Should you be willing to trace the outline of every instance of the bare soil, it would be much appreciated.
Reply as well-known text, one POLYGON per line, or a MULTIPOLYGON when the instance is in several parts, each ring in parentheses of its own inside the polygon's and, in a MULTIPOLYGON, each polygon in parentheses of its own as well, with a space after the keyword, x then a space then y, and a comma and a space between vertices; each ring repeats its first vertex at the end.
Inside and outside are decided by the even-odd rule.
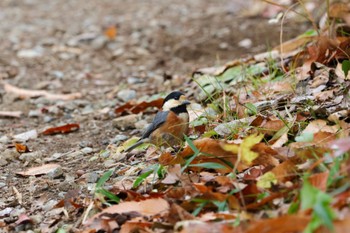
MULTIPOLYGON (((55 214, 51 208, 71 190, 79 190, 82 196, 92 197, 91 188, 99 176, 111 166, 111 158, 100 156, 101 152, 111 143, 118 143, 117 135, 122 135, 129 139, 131 133, 137 135, 142 127, 136 130, 122 130, 113 126, 113 108, 124 103, 118 94, 122 90, 129 90, 132 99, 183 88, 185 83, 189 81, 193 70, 201 67, 221 65, 234 59, 265 51, 279 44, 280 26, 268 24, 268 19, 257 16, 247 18, 242 16, 242 12, 249 10, 254 1, 174 0, 127 1, 121 0, 73 0, 59 1, 31 0, 2 0, 0 4, 0 79, 15 86, 26 89, 46 90, 52 93, 82 93, 82 98, 68 101, 50 100, 43 97, 28 99, 23 99, 0 88, 0 111, 20 111, 24 114, 19 118, 0 118, 0 222, 14 231, 23 230, 15 222, 22 213, 33 218, 33 224, 28 228, 51 232, 64 224, 77 227, 81 214, 65 216, 63 213, 55 214), (31 130, 41 132, 47 128, 68 123, 77 123, 81 126, 77 132, 47 136, 41 135, 22 143, 27 145, 31 152, 20 154, 15 150, 13 136, 31 130), (31 177, 18 176, 16 172, 47 163, 61 164, 63 174, 31 177), (116 25, 118 35, 112 40, 106 39, 103 32, 109 25, 116 25), (251 39, 251 45, 246 48, 238 46, 239 42, 245 39, 251 39), (36 55, 22 56, 25 50, 36 51, 36 55), (135 97, 130 90, 136 90, 135 97)), ((309 25, 290 21, 283 27, 285 40, 292 38, 304 31, 309 25)), ((144 116, 148 121, 151 116, 144 116)))

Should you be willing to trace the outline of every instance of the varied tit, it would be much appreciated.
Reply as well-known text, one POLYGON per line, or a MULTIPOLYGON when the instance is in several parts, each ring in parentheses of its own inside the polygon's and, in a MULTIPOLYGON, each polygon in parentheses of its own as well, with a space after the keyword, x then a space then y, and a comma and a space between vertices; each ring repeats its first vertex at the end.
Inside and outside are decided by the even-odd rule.
POLYGON ((142 136, 136 143, 125 150, 126 151, 130 151, 143 143, 148 142, 160 147, 163 146, 167 147, 171 147, 179 145, 183 142, 184 136, 188 131, 189 115, 187 111, 187 107, 190 103, 182 92, 175 91, 166 96, 163 102, 162 110, 157 113, 153 121, 147 128, 144 132, 142 136))

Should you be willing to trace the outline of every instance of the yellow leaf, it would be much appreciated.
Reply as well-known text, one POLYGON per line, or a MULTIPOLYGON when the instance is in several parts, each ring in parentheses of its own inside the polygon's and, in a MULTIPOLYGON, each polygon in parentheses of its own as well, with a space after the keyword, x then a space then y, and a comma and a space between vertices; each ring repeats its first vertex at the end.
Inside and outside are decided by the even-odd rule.
POLYGON ((234 154, 238 154, 240 146, 239 145, 231 144, 225 144, 221 146, 223 147, 222 148, 227 151, 232 152, 234 154))
POLYGON ((260 188, 271 188, 272 184, 277 184, 277 179, 274 173, 270 172, 268 172, 258 178, 257 185, 260 188))
POLYGON ((264 136, 263 134, 259 135, 255 134, 249 136, 244 139, 240 146, 240 154, 242 162, 243 162, 248 165, 250 165, 251 164, 253 160, 257 158, 259 154, 251 150, 252 147, 261 141, 264 136))

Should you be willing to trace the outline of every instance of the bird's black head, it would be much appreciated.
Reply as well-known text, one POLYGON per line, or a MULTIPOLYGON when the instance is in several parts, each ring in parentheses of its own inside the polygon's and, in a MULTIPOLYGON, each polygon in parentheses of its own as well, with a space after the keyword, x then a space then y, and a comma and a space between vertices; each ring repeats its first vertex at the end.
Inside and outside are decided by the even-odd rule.
POLYGON ((186 106, 190 104, 190 102, 188 101, 183 93, 178 91, 175 91, 171 93, 164 99, 163 106, 163 111, 168 111, 170 110, 176 113, 177 114, 184 112, 187 112, 186 106))
POLYGON ((173 91, 175 92, 172 92, 166 96, 163 102, 163 105, 168 101, 172 99, 177 100, 179 100, 181 96, 185 96, 184 95, 182 92, 178 91, 173 91))

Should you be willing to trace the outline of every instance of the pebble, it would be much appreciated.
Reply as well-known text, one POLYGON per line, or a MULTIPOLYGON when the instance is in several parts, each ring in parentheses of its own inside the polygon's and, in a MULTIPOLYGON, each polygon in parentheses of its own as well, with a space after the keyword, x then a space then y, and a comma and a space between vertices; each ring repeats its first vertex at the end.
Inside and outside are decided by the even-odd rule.
POLYGON ((123 141, 129 138, 128 137, 128 136, 120 134, 118 135, 116 135, 111 141, 112 144, 114 144, 118 142, 123 141))
POLYGON ((112 123, 113 127, 115 127, 121 130, 131 129, 135 128, 135 123, 139 121, 139 115, 137 114, 130 114, 132 115, 128 115, 116 118, 117 119, 113 119, 112 123))
POLYGON ((34 152, 24 153, 20 155, 19 159, 23 161, 29 162, 34 161, 40 160, 42 157, 42 153, 40 151, 36 151, 34 152))
POLYGON ((238 43, 238 46, 244 48, 248 49, 251 48, 253 43, 251 39, 247 38, 242 40, 238 43))
POLYGON ((0 139, 0 143, 5 144, 7 144, 11 142, 8 136, 4 135, 5 136, 1 136, 0 139))
POLYGON ((122 101, 127 102, 130 100, 135 99, 136 95, 136 91, 134 90, 128 89, 124 89, 126 90, 122 90, 118 92, 117 97, 122 100, 122 101))
POLYGON ((135 123, 136 130, 137 129, 145 129, 148 124, 149 123, 145 120, 141 120, 135 123))
POLYGON ((91 44, 92 48, 96 50, 102 49, 107 43, 108 41, 106 37, 104 36, 99 36, 93 40, 91 44))
POLYGON ((87 154, 89 154, 93 152, 93 148, 89 147, 84 147, 86 148, 81 149, 81 152, 86 155, 87 154))
POLYGON ((85 178, 87 183, 96 183, 100 176, 99 175, 97 172, 93 171, 94 172, 87 173, 81 176, 83 178, 85 178))
POLYGON ((39 117, 42 113, 41 110, 37 109, 35 110, 30 110, 28 114, 28 117, 34 117, 32 118, 36 117, 35 118, 39 117))
POLYGON ((44 54, 43 53, 41 49, 25 49, 21 50, 17 52, 17 56, 20 58, 35 58, 40 57, 44 54))
POLYGON ((34 139, 38 137, 38 134, 36 130, 31 130, 20 134, 14 135, 13 138, 14 138, 16 142, 25 142, 29 140, 30 139, 34 139))
POLYGON ((109 160, 104 161, 103 166, 107 168, 111 167, 115 165, 115 160, 111 159, 107 159, 109 160))

